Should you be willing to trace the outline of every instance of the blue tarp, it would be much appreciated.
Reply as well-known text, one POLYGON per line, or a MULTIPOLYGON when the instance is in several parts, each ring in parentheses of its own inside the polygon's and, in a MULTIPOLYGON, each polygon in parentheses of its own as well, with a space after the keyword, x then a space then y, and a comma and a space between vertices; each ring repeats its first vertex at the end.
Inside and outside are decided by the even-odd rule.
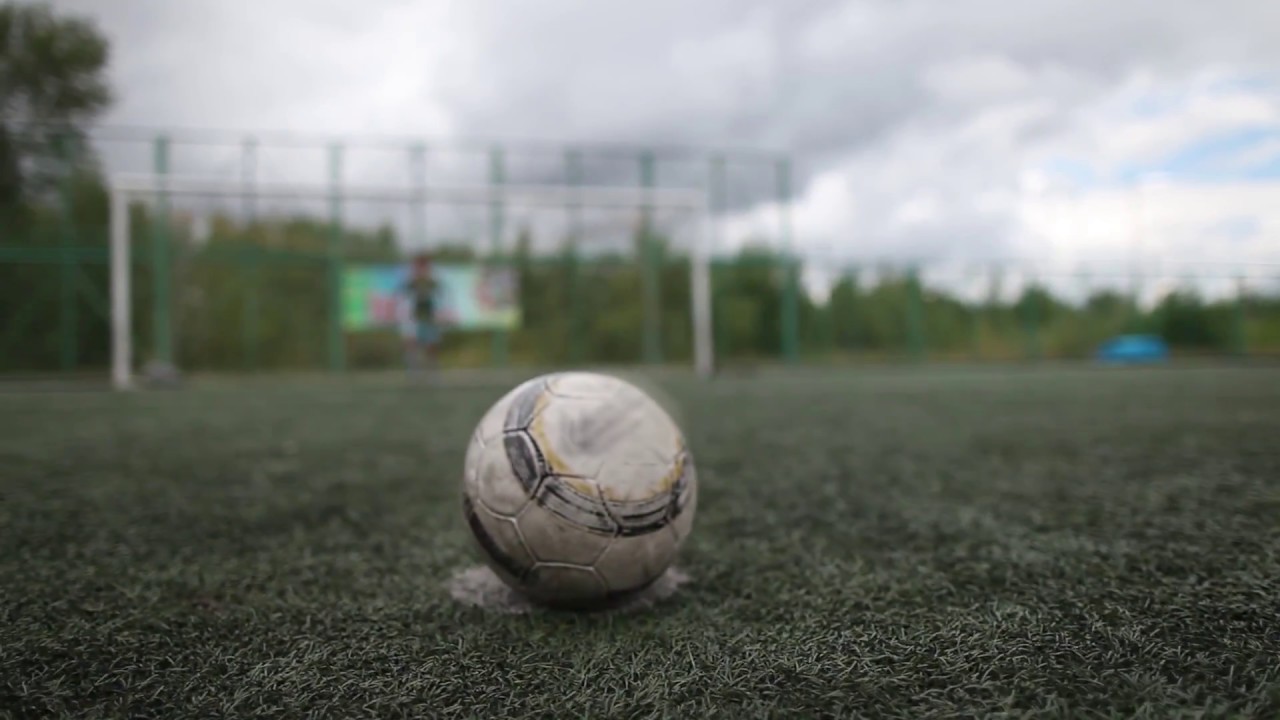
POLYGON ((1101 345, 1097 352, 1097 361, 1110 364, 1136 364, 1165 362, 1169 356, 1167 344, 1160 337, 1149 335, 1122 335, 1111 339, 1101 345))

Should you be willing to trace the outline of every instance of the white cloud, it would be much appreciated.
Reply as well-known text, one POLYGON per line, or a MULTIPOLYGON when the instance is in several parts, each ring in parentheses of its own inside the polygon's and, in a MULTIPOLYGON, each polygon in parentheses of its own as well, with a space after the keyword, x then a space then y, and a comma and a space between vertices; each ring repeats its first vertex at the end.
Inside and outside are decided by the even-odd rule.
MULTIPOLYGON (((1151 164, 1196 140, 1248 126, 1280 127, 1274 68, 1280 57, 1272 29, 1280 24, 1280 3, 1174 0, 1159 5, 1088 0, 921 2, 797 0, 786 7, 762 0, 617 2, 566 0, 519 3, 488 0, 370 1, 364 5, 296 0, 175 3, 159 0, 67 0, 58 4, 98 16, 115 41, 113 73, 121 98, 108 120, 115 124, 297 130, 326 135, 492 136, 788 148, 796 154, 795 245, 817 264, 926 260, 964 265, 1004 258, 1034 258, 1047 265, 1126 264, 1131 210, 1124 192, 1079 186, 1069 212, 1051 209, 1067 189, 1055 161, 1096 168, 1104 180, 1129 167, 1151 164)), ((1148 255, 1241 261, 1271 257, 1275 224, 1262 190, 1224 186, 1155 190, 1146 204, 1154 228, 1145 244, 1148 255)), ((735 248, 752 235, 776 238, 779 226, 769 165, 763 163, 754 177, 737 176, 744 189, 721 245, 735 248)), ((324 148, 302 150, 263 146, 263 173, 324 180, 324 148)), ((349 150, 347 179, 408 179, 405 150, 349 150)), ((431 177, 483 181, 488 161, 481 152, 430 155, 431 177)), ((237 147, 175 150, 177 162, 233 175, 238 171, 237 147)), ((523 179, 560 173, 563 160, 553 155, 509 157, 510 176, 523 179)), ((632 182, 637 172, 634 158, 596 158, 588 169, 595 182, 632 182)), ((107 151, 110 162, 134 171, 149 168, 146 145, 107 151)), ((702 182, 706 170, 702 165, 659 168, 661 182, 702 182)), ((440 210, 441 225, 482 226, 483 212, 440 210)), ((1263 144, 1224 163, 1247 163, 1278 150, 1263 144)))
POLYGON ((1032 74, 1026 69, 1003 56, 991 55, 982 55, 934 64, 923 71, 923 84, 943 102, 978 103, 997 101, 1026 93, 1033 80, 1032 74))

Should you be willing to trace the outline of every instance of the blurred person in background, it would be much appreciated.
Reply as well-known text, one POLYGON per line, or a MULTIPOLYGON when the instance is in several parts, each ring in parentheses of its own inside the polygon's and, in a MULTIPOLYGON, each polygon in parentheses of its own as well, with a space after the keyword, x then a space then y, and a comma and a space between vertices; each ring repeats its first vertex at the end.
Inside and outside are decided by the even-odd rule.
POLYGON ((437 354, 441 333, 438 316, 440 286, 433 273, 432 258, 429 253, 421 252, 412 258, 407 277, 401 289, 401 334, 404 344, 406 367, 412 377, 422 377, 424 367, 428 372, 428 377, 434 378, 438 363, 437 354))

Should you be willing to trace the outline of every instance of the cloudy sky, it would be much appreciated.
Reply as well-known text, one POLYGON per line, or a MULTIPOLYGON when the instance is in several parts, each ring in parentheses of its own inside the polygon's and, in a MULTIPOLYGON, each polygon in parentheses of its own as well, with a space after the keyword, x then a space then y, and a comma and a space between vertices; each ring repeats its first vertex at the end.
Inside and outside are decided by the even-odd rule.
MULTIPOLYGON (((233 132, 279 130, 329 137, 519 138, 785 150, 795 158, 793 225, 796 245, 819 267, 883 261, 924 261, 952 269, 1012 260, 1045 276, 1077 272, 1126 274, 1135 262, 1151 273, 1278 276, 1280 267, 1280 2, 1251 1, 916 0, 648 0, 461 0, 67 0, 56 5, 95 16, 116 44, 111 71, 120 98, 105 123, 116 126, 223 128, 233 132)), ((776 236, 778 225, 769 164, 734 168, 736 208, 719 242, 729 248, 751 235, 776 236)), ((262 149, 259 172, 324 177, 322 151, 262 149)), ((189 170, 236 172, 233 149, 176 151, 189 170)), ((380 149, 390 160, 348 163, 346 176, 374 173, 407 178, 402 150, 380 149)), ((692 168, 659 167, 660 182, 704 182, 702 163, 692 168)), ((549 170, 558 159, 515 160, 513 173, 549 170)), ((484 158, 441 165, 483 178, 484 158)), ((136 158, 108 154, 115 166, 147 165, 142 148, 136 158)))

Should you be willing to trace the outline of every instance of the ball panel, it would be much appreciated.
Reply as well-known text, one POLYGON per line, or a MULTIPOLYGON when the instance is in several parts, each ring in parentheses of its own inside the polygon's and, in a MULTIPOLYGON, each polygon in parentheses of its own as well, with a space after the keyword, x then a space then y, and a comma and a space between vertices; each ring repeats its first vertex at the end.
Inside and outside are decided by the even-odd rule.
POLYGON ((527 548, 513 519, 500 517, 473 502, 469 495, 463 495, 463 510, 473 536, 491 567, 509 583, 519 585, 534 566, 535 562, 527 548))
POLYGON ((532 495, 537 489, 542 479, 547 472, 546 463, 539 448, 528 434, 521 430, 507 431, 502 440, 505 456, 512 475, 523 488, 526 496, 532 495))
POLYGON ((610 592, 630 592, 641 589, 656 580, 670 566, 676 554, 677 544, 674 534, 667 532, 654 532, 642 536, 617 538, 594 563, 595 568, 605 582, 610 592))
POLYGON ((508 393, 493 404, 482 417, 477 425, 476 434, 487 443, 491 443, 502 436, 504 420, 512 398, 512 393, 508 393))
POLYGON ((591 479, 554 476, 545 477, 533 502, 563 519, 572 527, 604 535, 613 535, 617 533, 617 522, 603 502, 598 488, 591 479))
POLYGON ((574 398, 591 399, 606 398, 620 391, 626 383, 611 376, 601 374, 584 372, 562 372, 550 375, 547 379, 547 388, 552 395, 561 398, 574 398))
POLYGON ((570 607, 589 605, 603 601, 607 596, 608 590, 604 582, 594 570, 590 567, 561 563, 546 563, 538 562, 529 573, 523 586, 526 592, 535 599, 547 604, 570 607))
POLYGON ((485 445, 478 455, 475 483, 475 501, 498 516, 515 517, 529 502, 529 495, 523 483, 522 478, 518 477, 510 460, 510 455, 505 444, 506 437, 485 445))
POLYGON ((541 376, 525 382, 511 393, 504 420, 504 430, 522 430, 528 428, 535 418, 545 409, 551 397, 546 391, 548 380, 546 376, 541 376))
POLYGON ((616 503, 645 503, 668 496, 678 484, 685 471, 689 456, 682 451, 674 451, 669 458, 659 461, 639 462, 610 458, 603 465, 595 479, 606 499, 616 503))
POLYGON ((636 401, 620 395, 601 398, 554 398, 529 425, 529 432, 543 452, 552 471, 558 474, 595 477, 606 460, 613 463, 636 464, 670 463, 683 447, 679 432, 674 424, 656 404, 636 401))
POLYGON ((481 465, 481 461, 486 445, 477 429, 469 441, 464 462, 464 491, 475 496, 478 492, 479 469, 481 465))
POLYGON ((660 488, 659 479, 669 473, 670 468, 662 465, 622 465, 608 464, 603 468, 597 481, 605 507, 618 527, 618 534, 622 536, 635 536, 659 530, 668 523, 672 496, 669 488, 660 488), (648 493, 637 492, 637 488, 647 489, 648 493))
POLYGON ((566 519, 556 511, 537 503, 531 503, 520 515, 517 521, 521 534, 534 558, 540 561, 567 563, 590 566, 614 540, 612 531, 600 532, 566 519))

